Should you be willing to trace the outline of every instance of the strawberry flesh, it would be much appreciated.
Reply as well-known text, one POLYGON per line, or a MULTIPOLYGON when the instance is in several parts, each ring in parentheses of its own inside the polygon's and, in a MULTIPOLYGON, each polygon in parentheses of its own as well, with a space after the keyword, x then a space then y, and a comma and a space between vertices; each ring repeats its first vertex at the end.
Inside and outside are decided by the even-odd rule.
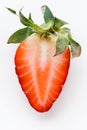
POLYGON ((38 111, 39 112, 44 112, 49 110, 59 95, 65 82, 68 73, 70 62, 70 50, 69 48, 65 50, 62 54, 55 56, 54 56, 56 49, 56 45, 55 38, 52 38, 52 40, 46 39, 41 39, 36 35, 37 36, 33 35, 30 37, 29 37, 22 42, 19 46, 16 52, 15 59, 16 73, 18 76, 19 81, 22 87, 22 89, 26 95, 32 107, 38 111))

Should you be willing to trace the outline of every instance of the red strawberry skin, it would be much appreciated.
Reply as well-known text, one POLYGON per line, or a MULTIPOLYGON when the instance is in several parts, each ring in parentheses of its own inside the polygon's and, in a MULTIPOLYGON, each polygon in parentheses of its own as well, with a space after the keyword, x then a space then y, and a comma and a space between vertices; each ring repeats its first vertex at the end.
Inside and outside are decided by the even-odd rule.
POLYGON ((69 48, 65 50, 62 54, 55 56, 54 56, 56 49, 56 42, 55 38, 52 38, 51 40, 43 38, 44 39, 40 39, 37 35, 32 35, 23 41, 19 46, 16 52, 15 59, 16 73, 18 76, 19 81, 21 85, 22 89, 26 95, 32 107, 39 112, 45 112, 49 110, 59 95, 62 89, 66 79, 68 72, 70 64, 70 50, 69 48))

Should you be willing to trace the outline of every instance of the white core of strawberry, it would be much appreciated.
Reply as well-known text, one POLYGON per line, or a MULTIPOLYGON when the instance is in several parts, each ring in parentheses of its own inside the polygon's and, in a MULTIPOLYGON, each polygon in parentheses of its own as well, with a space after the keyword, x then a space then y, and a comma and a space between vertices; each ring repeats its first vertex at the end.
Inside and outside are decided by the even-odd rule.
POLYGON ((40 64, 41 67, 39 68, 42 68, 44 71, 45 67, 44 69, 45 65, 43 65, 47 63, 47 60, 48 56, 47 58, 49 46, 46 42, 41 41, 43 42, 39 45, 42 46, 39 48, 41 48, 40 52, 41 50, 40 61, 41 61, 40 64))

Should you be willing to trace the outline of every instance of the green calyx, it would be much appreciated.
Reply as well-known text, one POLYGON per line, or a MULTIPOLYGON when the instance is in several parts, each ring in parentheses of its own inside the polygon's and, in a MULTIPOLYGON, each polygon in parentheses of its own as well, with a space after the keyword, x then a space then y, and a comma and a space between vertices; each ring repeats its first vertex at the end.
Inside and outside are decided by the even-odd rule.
POLYGON ((70 31, 70 29, 63 26, 67 24, 68 23, 64 21, 55 17, 50 10, 46 5, 45 5, 41 7, 41 10, 43 14, 44 19, 44 23, 41 25, 40 26, 36 24, 35 23, 32 19, 31 15, 30 13, 28 18, 26 18, 22 13, 22 8, 19 12, 19 15, 17 15, 16 11, 12 9, 8 8, 7 9, 12 13, 18 16, 20 20, 20 22, 26 27, 21 29, 20 29, 13 34, 8 40, 8 43, 19 43, 21 42, 29 36, 33 34, 33 33, 37 33, 40 37, 49 38, 49 34, 50 36, 51 34, 56 36, 57 37, 56 46, 56 51, 54 56, 58 55, 59 54, 63 53, 63 51, 69 47, 70 47, 71 51, 71 53, 72 57, 76 57, 80 55, 81 51, 81 47, 76 41, 72 39, 70 31))

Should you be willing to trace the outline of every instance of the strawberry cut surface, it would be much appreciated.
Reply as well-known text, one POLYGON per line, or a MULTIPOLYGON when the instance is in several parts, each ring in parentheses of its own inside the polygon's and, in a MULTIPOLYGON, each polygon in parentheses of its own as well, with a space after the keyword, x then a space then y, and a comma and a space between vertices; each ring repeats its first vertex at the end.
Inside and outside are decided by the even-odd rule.
POLYGON ((23 41, 19 46, 16 52, 15 59, 16 73, 18 76, 18 78, 23 90, 27 97, 30 103, 33 108, 40 112, 44 112, 49 110, 52 105, 59 95, 65 82, 67 76, 70 63, 70 50, 69 48, 65 50, 62 54, 55 56, 54 56, 56 48, 55 46, 56 42, 55 43, 55 38, 52 38, 51 40, 43 38, 41 39, 37 36, 39 35, 32 35, 23 41))

